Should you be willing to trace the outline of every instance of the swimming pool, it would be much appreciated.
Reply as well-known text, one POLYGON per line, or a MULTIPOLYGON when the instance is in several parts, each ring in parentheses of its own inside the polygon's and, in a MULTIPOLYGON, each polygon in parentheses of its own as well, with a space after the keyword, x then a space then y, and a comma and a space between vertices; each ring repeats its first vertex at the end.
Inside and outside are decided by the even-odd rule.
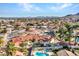
POLYGON ((36 56, 49 56, 49 54, 44 53, 40 52, 36 52, 35 55, 36 56))

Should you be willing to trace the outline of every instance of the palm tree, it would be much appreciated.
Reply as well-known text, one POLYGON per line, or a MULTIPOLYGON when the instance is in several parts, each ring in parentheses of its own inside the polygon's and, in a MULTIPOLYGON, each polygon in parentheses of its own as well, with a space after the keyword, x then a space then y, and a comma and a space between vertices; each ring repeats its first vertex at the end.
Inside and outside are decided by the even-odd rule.
POLYGON ((2 46, 4 42, 3 37, 0 37, 0 48, 2 46))
POLYGON ((23 42, 20 44, 21 49, 19 50, 22 52, 23 52, 24 55, 28 55, 28 51, 29 52, 26 46, 28 45, 27 41, 23 42))
POLYGON ((63 41, 64 33, 64 29, 63 28, 59 28, 59 31, 58 29, 57 34, 61 41, 62 39, 63 41))
POLYGON ((23 48, 20 49, 21 53, 22 51, 24 55, 28 55, 29 52, 28 49, 23 47, 23 48))
POLYGON ((21 48, 20 51, 23 52, 24 55, 28 55, 28 50, 26 46, 27 46, 27 42, 24 42, 20 44, 21 48))
POLYGON ((69 23, 65 23, 62 27, 60 27, 57 33, 58 33, 58 37, 62 40, 67 41, 71 42, 70 41, 72 34, 73 31, 71 25, 69 23))
POLYGON ((71 41, 71 40, 73 29, 70 24, 66 23, 65 25, 66 29, 67 29, 65 34, 66 34, 67 37, 69 42, 71 41))
POLYGON ((14 46, 14 43, 10 42, 9 42, 7 46, 7 49, 8 55, 12 55, 13 56, 18 49, 18 48, 14 46))

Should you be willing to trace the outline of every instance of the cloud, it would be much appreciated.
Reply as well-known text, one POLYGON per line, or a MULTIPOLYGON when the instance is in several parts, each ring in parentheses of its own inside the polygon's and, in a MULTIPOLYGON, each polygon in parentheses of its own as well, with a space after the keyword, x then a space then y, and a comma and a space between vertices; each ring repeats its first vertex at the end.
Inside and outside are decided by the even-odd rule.
POLYGON ((23 10, 29 12, 40 11, 41 9, 41 8, 35 5, 27 3, 20 3, 22 4, 18 4, 21 6, 23 10))
POLYGON ((60 8, 61 10, 66 8, 72 6, 72 4, 66 4, 68 3, 61 5, 60 8))
POLYGON ((67 8, 72 6, 74 4, 66 3, 61 5, 58 4, 57 6, 53 6, 49 8, 52 10, 56 10, 54 11, 63 10, 67 8))

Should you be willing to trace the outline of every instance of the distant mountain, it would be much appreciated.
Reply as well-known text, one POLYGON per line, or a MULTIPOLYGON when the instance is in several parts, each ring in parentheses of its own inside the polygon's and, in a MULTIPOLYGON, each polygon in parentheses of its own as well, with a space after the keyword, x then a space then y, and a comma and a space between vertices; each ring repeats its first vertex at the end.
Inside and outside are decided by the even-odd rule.
POLYGON ((75 13, 77 14, 70 14, 63 17, 65 21, 66 20, 75 22, 79 21, 79 13, 75 13))
POLYGON ((71 14, 65 16, 79 16, 79 13, 75 13, 77 14, 71 14))
POLYGON ((68 14, 70 15, 65 15, 68 16, 72 16, 72 14, 68 14))
POLYGON ((78 13, 74 15, 79 15, 79 13, 78 13))
POLYGON ((71 14, 61 17, 49 16, 43 16, 31 17, 0 17, 0 21, 2 19, 3 21, 3 19, 7 20, 11 20, 14 19, 12 20, 21 19, 25 19, 34 20, 32 19, 37 20, 52 20, 57 19, 62 20, 75 21, 79 21, 79 13, 75 13, 77 14, 71 14))

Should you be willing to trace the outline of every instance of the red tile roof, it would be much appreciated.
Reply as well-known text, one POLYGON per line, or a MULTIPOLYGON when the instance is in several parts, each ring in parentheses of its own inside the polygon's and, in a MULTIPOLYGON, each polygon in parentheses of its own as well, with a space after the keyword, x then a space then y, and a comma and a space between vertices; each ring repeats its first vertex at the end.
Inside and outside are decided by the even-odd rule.
POLYGON ((35 40, 33 39, 38 40, 50 40, 51 38, 51 36, 44 35, 34 34, 27 34, 29 35, 21 36, 20 36, 12 38, 12 42, 16 43, 15 44, 15 45, 19 45, 22 41, 29 40, 35 40))

